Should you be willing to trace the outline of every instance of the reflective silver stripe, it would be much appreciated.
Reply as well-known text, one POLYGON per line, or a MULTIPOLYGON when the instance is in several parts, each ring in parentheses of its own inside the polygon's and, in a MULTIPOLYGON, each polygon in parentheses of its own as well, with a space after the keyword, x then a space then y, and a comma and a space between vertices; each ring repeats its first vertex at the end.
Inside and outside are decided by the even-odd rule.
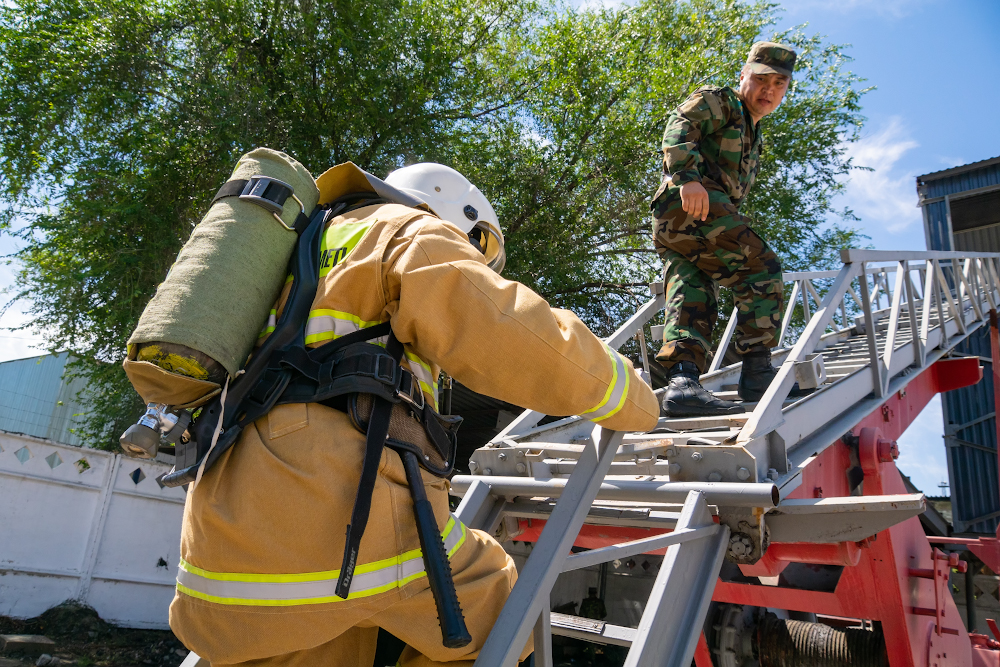
MULTIPOLYGON (((377 325, 377 321, 369 322, 349 313, 327 309, 319 309, 311 312, 307 321, 305 342, 308 344, 335 339, 362 329, 377 325)), ((385 337, 378 339, 385 342, 385 337)))
POLYGON ((423 390, 431 396, 436 398, 437 378, 432 376, 428 365, 416 355, 407 351, 405 355, 410 371, 418 380, 421 384, 423 390))
POLYGON ((608 418, 618 412, 624 404, 627 394, 631 375, 629 365, 622 356, 605 345, 606 350, 612 361, 613 367, 613 375, 607 391, 601 403, 580 416, 595 422, 608 418))
MULTIPOLYGON (((342 601, 335 593, 339 570, 300 574, 258 574, 210 572, 196 567, 182 560, 178 571, 177 588, 179 592, 213 603, 252 606, 281 606, 315 604, 342 601)), ((356 569, 348 599, 364 597, 398 588, 425 575, 421 551, 417 549, 389 559, 361 565, 356 569)), ((450 558, 465 541, 467 529, 452 515, 443 532, 445 549, 450 558)))

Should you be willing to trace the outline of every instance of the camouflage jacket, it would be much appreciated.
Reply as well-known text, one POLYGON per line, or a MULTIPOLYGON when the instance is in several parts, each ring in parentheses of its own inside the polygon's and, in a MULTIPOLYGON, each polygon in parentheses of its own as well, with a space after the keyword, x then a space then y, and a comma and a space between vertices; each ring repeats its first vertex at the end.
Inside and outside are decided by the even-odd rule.
POLYGON ((654 203, 678 195, 680 186, 691 181, 700 181, 707 189, 724 192, 738 209, 756 178, 762 146, 760 127, 752 125, 752 119, 734 90, 729 87, 706 87, 698 90, 669 115, 662 143, 664 155, 662 183, 653 199, 654 203))

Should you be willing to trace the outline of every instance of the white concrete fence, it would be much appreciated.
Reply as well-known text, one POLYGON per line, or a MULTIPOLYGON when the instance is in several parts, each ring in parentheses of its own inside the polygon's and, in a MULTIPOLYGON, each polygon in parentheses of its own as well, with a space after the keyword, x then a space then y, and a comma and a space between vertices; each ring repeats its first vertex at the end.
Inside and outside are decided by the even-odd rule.
POLYGON ((180 530, 185 493, 181 488, 161 487, 157 479, 170 468, 161 462, 132 459, 118 454, 57 444, 48 440, 0 431, 0 615, 29 619, 69 598, 92 605, 104 620, 127 627, 165 629, 178 565, 180 530))

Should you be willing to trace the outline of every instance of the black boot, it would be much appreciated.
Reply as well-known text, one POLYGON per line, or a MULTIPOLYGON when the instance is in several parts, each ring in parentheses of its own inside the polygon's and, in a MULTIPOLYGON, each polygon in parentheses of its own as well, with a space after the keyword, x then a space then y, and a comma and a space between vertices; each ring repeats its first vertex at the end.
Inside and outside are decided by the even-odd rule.
MULTIPOLYGON (((743 357, 743 365, 738 390, 739 395, 744 402, 755 402, 760 400, 777 373, 777 369, 772 366, 770 349, 763 346, 753 346, 743 357)), ((789 392, 788 397, 801 397, 812 393, 812 389, 802 390, 797 382, 789 392)))
POLYGON ((698 368, 693 362, 679 362, 667 369, 668 381, 661 404, 661 415, 670 418, 726 415, 744 413, 744 408, 738 404, 719 399, 700 385, 698 368))
POLYGON ((762 345, 756 345, 743 355, 742 369, 738 387, 738 394, 743 401, 750 402, 758 402, 764 394, 777 373, 771 362, 771 349, 762 345))

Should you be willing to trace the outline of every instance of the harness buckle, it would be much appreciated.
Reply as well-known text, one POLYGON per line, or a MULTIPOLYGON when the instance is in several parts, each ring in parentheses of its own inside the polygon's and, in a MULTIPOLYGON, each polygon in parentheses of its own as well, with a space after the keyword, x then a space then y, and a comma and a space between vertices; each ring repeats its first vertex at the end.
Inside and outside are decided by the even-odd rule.
POLYGON ((410 372, 401 368, 402 376, 399 388, 396 393, 401 400, 408 403, 416 409, 422 411, 425 404, 423 392, 416 377, 410 372))
POLYGON ((374 376, 376 380, 392 386, 398 390, 398 383, 396 373, 398 366, 396 362, 391 357, 383 355, 379 355, 375 357, 374 376))
POLYGON ((266 210, 283 226, 287 229, 294 231, 294 227, 289 227, 280 217, 285 202, 290 196, 299 204, 300 213, 304 213, 304 205, 294 193, 292 186, 278 179, 260 175, 252 175, 243 190, 238 196, 240 200, 252 203, 266 210))

